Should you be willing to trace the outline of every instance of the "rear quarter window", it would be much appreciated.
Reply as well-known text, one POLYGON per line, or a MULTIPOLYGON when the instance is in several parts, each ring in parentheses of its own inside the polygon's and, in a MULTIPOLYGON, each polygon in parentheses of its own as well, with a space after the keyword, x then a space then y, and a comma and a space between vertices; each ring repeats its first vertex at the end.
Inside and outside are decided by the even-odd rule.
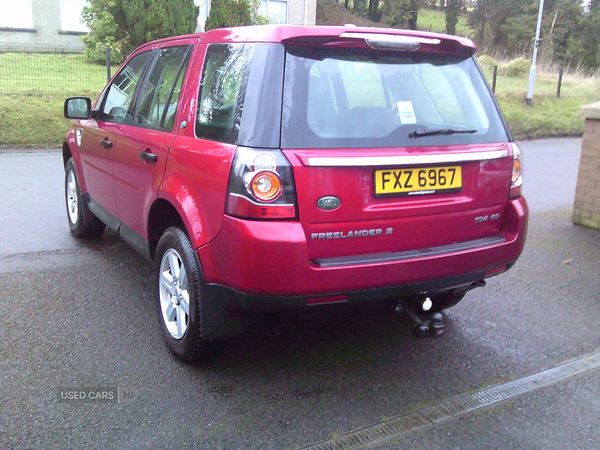
POLYGON ((244 100, 245 88, 249 66, 253 54, 254 46, 250 44, 215 44, 208 47, 202 75, 195 130, 197 137, 226 143, 235 143, 237 139, 244 100))

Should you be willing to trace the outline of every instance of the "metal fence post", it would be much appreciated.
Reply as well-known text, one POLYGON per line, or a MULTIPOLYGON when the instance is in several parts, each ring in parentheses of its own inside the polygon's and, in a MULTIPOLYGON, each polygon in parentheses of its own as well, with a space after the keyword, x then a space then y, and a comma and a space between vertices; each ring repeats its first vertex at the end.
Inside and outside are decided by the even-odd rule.
POLYGON ((111 72, 111 65, 110 52, 110 48, 106 47, 106 58, 107 78, 107 82, 110 81, 111 77, 112 77, 111 72))
POLYGON ((492 92, 495 94, 497 78, 498 67, 496 64, 493 68, 493 73, 492 88, 492 92))
POLYGON ((560 96, 562 81, 564 68, 562 66, 559 70, 558 84, 557 87, 557 98, 560 98, 560 96))

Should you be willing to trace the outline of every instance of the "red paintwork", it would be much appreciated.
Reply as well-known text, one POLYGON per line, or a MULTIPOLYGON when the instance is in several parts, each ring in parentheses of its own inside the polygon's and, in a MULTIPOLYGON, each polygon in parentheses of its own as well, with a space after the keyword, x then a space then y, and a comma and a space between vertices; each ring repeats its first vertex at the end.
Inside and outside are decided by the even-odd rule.
MULTIPOLYGON (((423 257, 397 262, 370 264, 332 268, 320 268, 311 263, 307 247, 306 234, 300 222, 255 222, 226 217, 220 234, 211 244, 198 250, 207 281, 226 285, 243 292, 260 295, 316 295, 407 284, 453 276, 508 264, 514 262, 522 252, 527 224, 528 209, 524 199, 520 198, 508 203, 500 235, 508 240, 504 243, 479 249, 429 257, 423 257)), ((365 229, 372 228, 371 222, 357 223, 357 228, 365 229)))
POLYGON ((225 202, 231 162, 237 148, 233 145, 179 136, 174 142, 170 152, 164 180, 158 195, 174 205, 184 220, 190 238, 194 247, 202 246, 214 239, 219 232, 225 211, 225 202))
POLYGON ((118 148, 120 137, 120 131, 123 125, 93 120, 90 120, 86 123, 82 137, 82 147, 86 150, 80 152, 80 161, 82 170, 80 178, 84 180, 85 187, 89 192, 96 192, 94 200, 103 206, 107 211, 116 216, 118 212, 114 190, 112 150, 108 150, 101 146, 101 141, 106 140, 112 142, 113 149, 118 148))
POLYGON ((456 153, 466 153, 495 150, 509 150, 510 144, 503 144, 444 147, 420 147, 389 149, 288 150, 284 152, 294 167, 298 200, 299 215, 307 236, 309 258, 316 258, 423 248, 495 235, 499 232, 510 186, 512 154, 502 160, 462 163, 463 188, 460 193, 429 196, 378 198, 374 197, 373 174, 374 170, 386 167, 308 167, 308 158, 312 156, 326 157, 398 156, 411 156, 456 153), (345 232, 360 229, 359 222, 368 229, 393 228, 393 234, 367 239, 355 239, 350 246, 346 239, 328 240, 310 240, 311 233, 330 232, 345 232), (324 195, 332 195, 341 199, 341 206, 334 211, 325 211, 316 207, 317 200, 324 195), (474 225, 474 217, 500 213, 500 219, 474 225))
MULTIPOLYGON (((344 39, 339 37, 344 33, 377 33, 440 39, 443 44, 439 46, 450 52, 456 53, 462 47, 465 52, 474 52, 477 47, 469 38, 415 30, 407 30, 388 28, 368 28, 337 26, 304 26, 282 25, 268 25, 262 26, 238 27, 212 30, 205 33, 185 36, 176 38, 200 38, 203 44, 226 42, 311 42, 318 38, 321 42, 323 37, 327 37, 338 42, 344 39)), ((171 41, 175 38, 166 38, 142 46, 146 50, 171 41)))
POLYGON ((127 226, 146 240, 148 239, 148 212, 157 198, 157 192, 162 181, 170 145, 174 138, 173 134, 168 132, 149 129, 128 125, 122 127, 119 145, 111 150, 113 162, 113 176, 114 188, 118 212, 117 217, 127 226), (141 152, 151 153, 157 156, 157 163, 152 163, 142 160, 140 156, 141 152))
POLYGON ((264 26, 217 30, 202 34, 160 40, 141 47, 139 52, 162 46, 194 43, 195 47, 182 92, 174 129, 171 133, 92 120, 72 122, 67 139, 76 163, 82 189, 103 207, 144 239, 148 239, 149 215, 155 200, 167 201, 178 211, 202 264, 207 282, 222 284, 245 293, 271 295, 321 295, 413 283, 490 269, 514 262, 523 250, 527 224, 527 205, 522 197, 508 201, 513 151, 509 143, 451 147, 364 149, 284 150, 292 165, 296 184, 298 220, 280 221, 248 221, 225 215, 229 174, 237 146, 197 139, 194 130, 200 76, 207 43, 215 42, 250 41, 256 42, 309 41, 316 36, 327 36, 337 45, 346 45, 339 36, 346 32, 376 32, 437 38, 443 41, 439 51, 473 53, 476 47, 469 39, 415 31, 337 27, 264 26), (462 192, 424 197, 374 198, 372 176, 376 167, 309 167, 307 161, 310 156, 396 156, 407 155, 475 152, 508 149, 509 157, 500 160, 464 163, 462 192), (403 261, 319 269, 311 259, 407 250, 449 244, 498 234, 506 238, 506 243, 478 249, 403 261), (312 239, 313 234, 343 232, 382 229, 383 233, 374 236, 333 240, 312 239), (327 195, 337 196, 343 203, 334 211, 324 211, 316 207, 317 199, 327 195), (139 151, 150 151, 158 156, 157 164, 148 164, 139 158, 139 151), (498 214, 499 219, 473 226, 474 217, 498 214), (77 148, 74 129, 85 127, 83 149, 77 148), (98 143, 106 137, 113 142, 113 149, 107 151, 98 143))

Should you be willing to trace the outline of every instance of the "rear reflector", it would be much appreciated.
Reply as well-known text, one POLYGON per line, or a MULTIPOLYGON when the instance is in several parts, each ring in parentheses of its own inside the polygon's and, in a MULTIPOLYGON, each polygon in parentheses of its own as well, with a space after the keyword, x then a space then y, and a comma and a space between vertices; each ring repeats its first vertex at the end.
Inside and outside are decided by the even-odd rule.
POLYGON ((308 298, 306 301, 306 305, 323 304, 338 303, 347 301, 348 299, 348 295, 338 295, 336 296, 319 297, 313 298, 308 298))
POLYGON ((484 277, 489 277, 507 271, 509 268, 509 266, 503 266, 501 267, 489 270, 484 273, 484 277))
POLYGON ((294 219, 296 216, 296 210, 294 205, 286 204, 272 204, 268 205, 256 203, 245 197, 236 194, 230 193, 227 209, 227 213, 236 217, 258 219, 294 219))

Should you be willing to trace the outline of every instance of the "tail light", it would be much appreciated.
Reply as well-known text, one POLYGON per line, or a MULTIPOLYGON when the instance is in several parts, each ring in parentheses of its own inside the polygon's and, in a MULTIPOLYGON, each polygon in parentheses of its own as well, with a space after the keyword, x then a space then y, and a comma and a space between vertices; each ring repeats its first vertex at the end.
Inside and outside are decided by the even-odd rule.
POLYGON ((523 162, 522 153, 519 147, 514 143, 512 143, 513 155, 513 163, 511 179, 510 194, 510 198, 515 198, 521 196, 522 192, 523 174, 523 162))
POLYGON ((280 150, 262 150, 239 147, 234 158, 230 174, 226 212, 230 215, 246 219, 273 219, 288 220, 297 218, 296 203, 296 196, 291 165, 280 150))

